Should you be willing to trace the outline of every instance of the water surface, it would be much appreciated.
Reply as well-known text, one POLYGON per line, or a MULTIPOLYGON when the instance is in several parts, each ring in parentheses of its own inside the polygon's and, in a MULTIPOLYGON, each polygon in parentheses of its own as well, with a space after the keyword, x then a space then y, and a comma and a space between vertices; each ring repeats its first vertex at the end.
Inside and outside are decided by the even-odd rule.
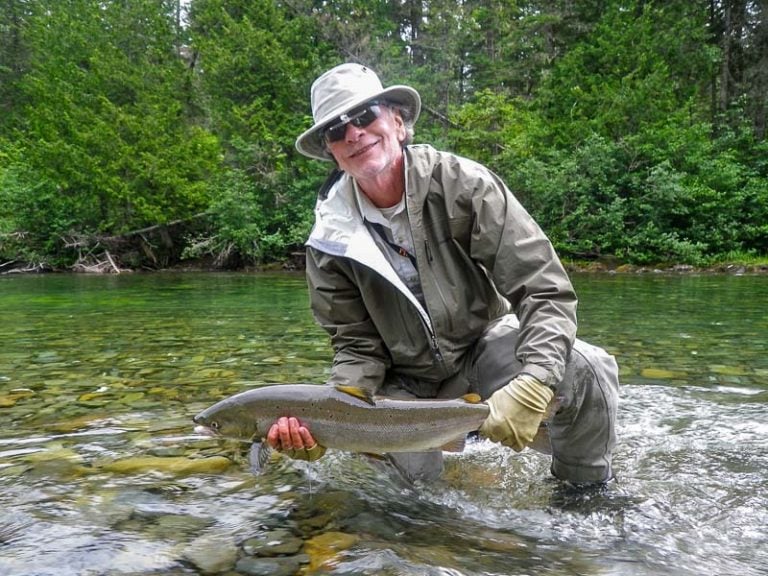
POLYGON ((264 476, 250 474, 246 447, 193 435, 190 416, 225 395, 267 383, 324 381, 331 358, 327 338, 315 325, 308 310, 304 277, 294 274, 141 274, 114 276, 47 275, 0 278, 0 574, 13 576, 231 574, 522 575, 759 575, 768 572, 768 278, 756 276, 575 275, 580 298, 580 336, 618 356, 623 386, 616 467, 619 480, 604 493, 574 495, 548 478, 548 458, 530 451, 519 454, 484 441, 473 444, 462 455, 449 455, 445 477, 435 484, 410 486, 362 458, 333 451, 314 465, 276 460, 264 476))

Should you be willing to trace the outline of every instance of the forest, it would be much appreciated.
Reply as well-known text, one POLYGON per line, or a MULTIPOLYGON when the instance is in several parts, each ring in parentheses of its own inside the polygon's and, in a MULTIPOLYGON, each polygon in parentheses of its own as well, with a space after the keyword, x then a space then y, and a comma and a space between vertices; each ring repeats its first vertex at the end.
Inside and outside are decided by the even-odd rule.
POLYGON ((0 271, 156 269, 200 260, 221 269, 285 262, 300 253, 312 224, 316 193, 332 165, 302 157, 294 148, 295 137, 312 124, 308 89, 318 74, 343 61, 362 62, 377 71, 385 85, 405 83, 419 90, 424 105, 414 139, 481 161, 499 174, 537 220, 565 260, 643 265, 670 263, 698 266, 727 261, 768 260, 768 2, 757 0, 0 0, 0 271))

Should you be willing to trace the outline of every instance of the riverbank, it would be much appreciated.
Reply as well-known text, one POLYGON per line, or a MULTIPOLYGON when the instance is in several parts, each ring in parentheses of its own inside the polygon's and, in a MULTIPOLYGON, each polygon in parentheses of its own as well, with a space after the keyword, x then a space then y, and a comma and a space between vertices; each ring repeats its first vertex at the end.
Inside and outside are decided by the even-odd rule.
POLYGON ((565 262, 564 265, 569 272, 588 272, 618 274, 727 274, 735 275, 752 274, 768 274, 768 262, 752 263, 726 262, 705 266, 695 266, 687 264, 666 264, 648 265, 620 264, 612 266, 599 262, 565 262))
MULTIPOLYGON (((178 272, 212 272, 231 271, 254 272, 287 271, 300 271, 304 269, 304 252, 294 253, 286 260, 255 265, 246 265, 231 267, 221 267, 211 258, 205 258, 185 260, 163 267, 144 267, 136 268, 125 265, 108 254, 101 259, 86 267, 79 263, 71 267, 56 267, 40 262, 11 261, 0 264, 0 275, 54 273, 117 274, 121 273, 173 271, 178 272)), ((619 274, 704 274, 755 275, 768 274, 768 257, 745 260, 724 261, 702 266, 678 263, 636 264, 624 263, 611 259, 592 261, 562 260, 567 272, 619 274)))

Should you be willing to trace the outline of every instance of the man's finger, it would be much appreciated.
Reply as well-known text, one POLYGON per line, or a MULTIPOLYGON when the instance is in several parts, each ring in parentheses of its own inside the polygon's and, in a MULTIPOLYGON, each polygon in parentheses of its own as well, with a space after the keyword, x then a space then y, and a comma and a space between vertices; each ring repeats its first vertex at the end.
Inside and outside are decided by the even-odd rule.
POLYGON ((291 441, 291 446, 296 449, 304 448, 304 443, 301 435, 299 431, 301 426, 299 422, 296 418, 292 417, 288 419, 289 425, 289 429, 291 441))
POLYGON ((274 449, 279 449, 279 428, 277 424, 273 424, 269 429, 267 435, 266 440, 269 445, 274 449))
POLYGON ((277 422, 279 432, 280 448, 285 451, 294 447, 292 443, 288 417, 281 417, 277 422))
POLYGON ((306 427, 302 426, 299 429, 299 433, 301 437, 303 443, 305 447, 310 447, 314 446, 317 442, 316 441, 310 432, 306 427))

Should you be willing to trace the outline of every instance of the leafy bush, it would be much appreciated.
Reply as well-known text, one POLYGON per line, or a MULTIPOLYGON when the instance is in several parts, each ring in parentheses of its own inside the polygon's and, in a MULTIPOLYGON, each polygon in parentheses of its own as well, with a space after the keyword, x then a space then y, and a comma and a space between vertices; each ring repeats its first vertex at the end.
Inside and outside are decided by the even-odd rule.
MULTIPOLYGON (((15 161, 0 171, 0 205, 3 209, 0 213, 0 258, 7 260, 17 260, 42 262, 50 259, 61 250, 61 238, 76 222, 75 212, 68 198, 63 198, 58 188, 52 181, 40 176, 23 163, 15 161)), ((60 254, 56 258, 65 261, 67 256, 60 254)))
POLYGON ((241 170, 232 169, 217 180, 215 187, 215 198, 210 208, 211 224, 210 234, 190 239, 184 258, 197 258, 203 256, 212 256, 216 266, 227 267, 283 260, 302 245, 308 234, 312 224, 311 203, 313 196, 294 182, 289 182, 287 177, 278 175, 273 179, 264 178, 259 182, 241 170))

